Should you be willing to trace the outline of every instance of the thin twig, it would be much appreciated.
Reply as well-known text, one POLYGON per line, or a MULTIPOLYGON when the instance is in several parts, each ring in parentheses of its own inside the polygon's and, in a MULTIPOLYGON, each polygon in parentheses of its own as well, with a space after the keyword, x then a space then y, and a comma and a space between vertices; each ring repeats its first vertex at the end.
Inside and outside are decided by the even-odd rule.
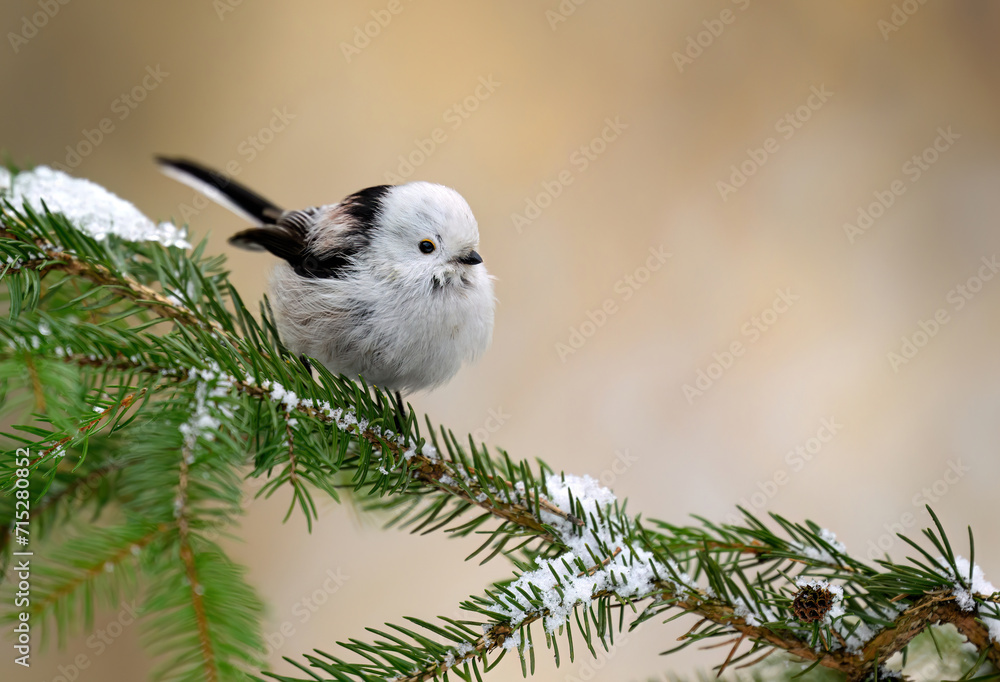
POLYGON ((191 454, 187 447, 183 447, 181 456, 177 502, 177 521, 179 552, 187 577, 205 673, 205 679, 209 682, 217 682, 219 675, 209 630, 208 621, 204 605, 201 585, 198 576, 194 552, 191 546, 187 502, 187 489, 189 481, 189 467, 188 460, 191 454))
POLYGON ((116 566, 126 559, 134 555, 134 548, 141 548, 146 546, 169 530, 170 526, 164 524, 160 524, 146 535, 131 543, 130 546, 117 552, 109 558, 100 561, 87 569, 74 579, 68 582, 58 589, 37 600, 33 598, 30 607, 31 612, 36 614, 40 613, 63 597, 75 591, 82 585, 96 576, 106 572, 110 566, 116 566))
POLYGON ((45 450, 29 462, 29 467, 33 466, 50 454, 62 447, 76 437, 87 434, 93 431, 97 425, 101 423, 113 410, 116 415, 119 409, 126 409, 137 399, 145 395, 146 390, 145 388, 136 393, 129 394, 118 403, 112 405, 106 408, 102 411, 93 419, 80 427, 75 435, 67 435, 45 450))
POLYGON ((601 563, 590 568, 578 574, 577 577, 591 576, 603 568, 609 565, 613 559, 619 555, 622 551, 622 547, 616 547, 610 556, 603 559, 601 563))

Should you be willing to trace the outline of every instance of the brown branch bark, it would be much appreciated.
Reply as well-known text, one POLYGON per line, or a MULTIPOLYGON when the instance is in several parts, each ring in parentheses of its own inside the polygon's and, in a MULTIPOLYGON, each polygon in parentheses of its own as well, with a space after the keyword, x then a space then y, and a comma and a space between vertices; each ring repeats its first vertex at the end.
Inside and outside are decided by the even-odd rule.
MULTIPOLYGON (((808 642, 788 633, 779 633, 762 626, 752 626, 737 615, 732 607, 712 600, 702 593, 674 602, 677 607, 715 623, 729 626, 752 640, 768 644, 808 661, 819 661, 820 665, 841 672, 852 682, 864 680, 873 672, 876 665, 884 662, 894 654, 902 650, 915 637, 934 624, 951 623, 980 651, 987 651, 987 657, 995 665, 1000 665, 1000 645, 991 641, 986 627, 976 619, 976 612, 961 610, 950 593, 941 592, 928 595, 920 599, 896 619, 894 626, 885 629, 868 642, 857 656, 842 649, 831 651, 816 651, 808 642)), ((675 594, 673 584, 664 583, 664 597, 669 598, 675 594)))
POLYGON ((898 617, 895 622, 895 627, 884 630, 867 643, 863 652, 866 672, 870 672, 874 667, 876 661, 885 661, 892 655, 901 650, 915 637, 934 624, 948 623, 953 624, 962 635, 980 651, 986 651, 987 657, 994 666, 1000 667, 1000 645, 991 641, 988 630, 977 618, 977 611, 963 611, 957 604, 953 595, 949 591, 930 594, 922 598, 898 617))

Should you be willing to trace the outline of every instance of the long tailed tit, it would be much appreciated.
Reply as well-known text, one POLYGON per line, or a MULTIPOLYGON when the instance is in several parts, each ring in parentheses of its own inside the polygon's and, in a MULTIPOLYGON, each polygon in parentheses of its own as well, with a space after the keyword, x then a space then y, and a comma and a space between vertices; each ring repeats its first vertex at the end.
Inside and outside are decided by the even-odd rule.
POLYGON ((266 250, 281 258, 271 276, 269 294, 281 339, 291 351, 317 359, 333 373, 364 377, 368 383, 399 393, 436 388, 451 379, 465 361, 473 361, 485 351, 491 341, 495 303, 492 280, 478 252, 478 225, 467 203, 454 189, 426 182, 369 187, 350 195, 338 203, 298 210, 284 210, 224 175, 188 160, 158 158, 162 171, 258 225, 230 237, 230 243, 249 250, 266 250))

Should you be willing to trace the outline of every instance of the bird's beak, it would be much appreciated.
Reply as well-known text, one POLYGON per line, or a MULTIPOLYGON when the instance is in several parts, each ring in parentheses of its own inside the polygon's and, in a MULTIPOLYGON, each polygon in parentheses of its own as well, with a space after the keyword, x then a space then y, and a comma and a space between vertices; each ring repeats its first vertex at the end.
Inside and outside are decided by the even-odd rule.
POLYGON ((474 249, 466 254, 456 259, 460 264, 471 265, 481 264, 483 261, 482 257, 474 249))

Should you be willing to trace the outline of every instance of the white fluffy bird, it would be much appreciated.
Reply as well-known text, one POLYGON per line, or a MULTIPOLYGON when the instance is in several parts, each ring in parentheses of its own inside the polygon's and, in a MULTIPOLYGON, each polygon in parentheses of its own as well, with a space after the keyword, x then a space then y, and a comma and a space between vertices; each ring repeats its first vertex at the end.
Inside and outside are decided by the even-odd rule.
POLYGON ((490 344, 494 320, 493 284, 478 252, 478 225, 466 201, 454 189, 426 182, 377 186, 358 191, 336 204, 286 211, 224 175, 188 160, 157 158, 164 172, 259 225, 230 237, 230 243, 251 250, 266 250, 282 259, 273 272, 268 293, 282 340, 291 351, 317 359, 333 373, 363 378, 370 384, 399 393, 436 388, 452 378, 464 362, 476 360, 490 344))

